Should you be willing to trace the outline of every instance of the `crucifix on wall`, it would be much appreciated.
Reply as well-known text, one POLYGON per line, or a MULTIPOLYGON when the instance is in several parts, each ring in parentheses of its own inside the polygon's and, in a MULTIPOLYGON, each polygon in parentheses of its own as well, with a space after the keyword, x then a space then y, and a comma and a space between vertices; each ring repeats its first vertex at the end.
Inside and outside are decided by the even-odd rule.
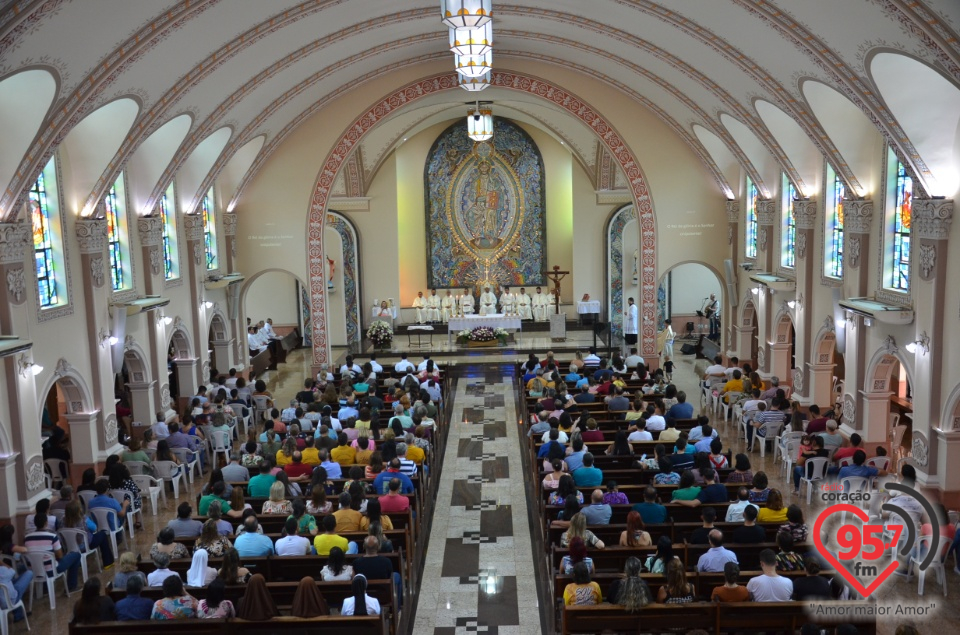
POLYGON ((547 277, 553 282, 553 288, 552 292, 554 299, 555 310, 556 314, 560 313, 559 309, 561 289, 560 281, 571 272, 567 271, 561 271, 559 266, 555 265, 552 271, 546 273, 547 277))

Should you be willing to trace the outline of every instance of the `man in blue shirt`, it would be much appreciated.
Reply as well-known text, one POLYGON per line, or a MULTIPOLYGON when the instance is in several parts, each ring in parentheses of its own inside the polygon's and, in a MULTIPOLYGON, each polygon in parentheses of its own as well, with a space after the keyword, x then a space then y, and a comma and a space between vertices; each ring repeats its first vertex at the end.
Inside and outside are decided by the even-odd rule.
POLYGON ((244 531, 234 540, 234 546, 241 558, 246 557, 261 557, 274 555, 275 551, 273 541, 266 535, 257 533, 258 522, 255 516, 249 516, 243 523, 244 531))
POLYGON ((594 467, 594 458, 591 452, 586 452, 583 457, 583 466, 573 472, 573 477, 575 482, 578 487, 599 487, 603 482, 603 472, 598 468, 594 467))
POLYGON ((729 562, 738 563, 737 557, 735 553, 723 547, 723 534, 719 529, 714 529, 709 532, 708 539, 711 548, 700 557, 697 566, 697 570, 701 572, 722 572, 726 563, 729 562))
MULTIPOLYGON (((125 515, 130 503, 129 499, 125 499, 122 504, 107 494, 109 484, 106 480, 102 479, 96 482, 95 487, 97 495, 90 499, 88 503, 88 509, 91 511, 98 508, 104 508, 111 509, 116 512, 117 516, 116 520, 122 525, 126 517, 125 515)), ((112 531, 117 529, 115 519, 111 518, 110 523, 112 531)))
POLYGON ((667 511, 664 505, 657 503, 657 493, 655 487, 649 486, 644 490, 644 502, 633 505, 632 510, 638 512, 643 520, 645 525, 652 524, 661 524, 665 522, 667 517, 667 511))
POLYGON ((140 596, 144 585, 143 578, 139 576, 132 576, 128 578, 126 588, 127 596, 117 602, 115 608, 117 619, 119 621, 148 620, 152 612, 154 601, 140 596))
POLYGON ((853 456, 853 465, 848 465, 840 469, 838 475, 838 481, 842 481, 845 477, 854 477, 873 478, 879 476, 886 476, 887 472, 872 466, 868 466, 864 464, 866 460, 866 453, 862 450, 857 450, 853 456))
POLYGON ((324 468, 327 474, 328 479, 338 479, 342 477, 342 468, 339 463, 330 460, 328 451, 324 448, 323 448, 318 451, 318 458, 320 461, 320 467, 324 468))
POLYGON ((583 466, 583 458, 586 453, 583 440, 579 433, 574 435, 571 445, 572 453, 566 456, 565 459, 569 470, 572 474, 583 466))
POLYGON ((374 489, 379 494, 389 494, 389 483, 392 478, 396 478, 400 480, 401 484, 401 493, 406 494, 412 494, 415 490, 411 479, 406 475, 400 472, 400 463, 399 459, 395 458, 391 460, 387 469, 379 474, 374 481, 374 489))
POLYGON ((665 415, 665 419, 668 424, 679 419, 689 419, 693 418, 694 412, 694 408, 692 404, 686 402, 687 396, 684 391, 679 391, 677 394, 678 403, 674 404, 665 415))
POLYGON ((609 524, 612 513, 612 509, 610 505, 603 502, 603 492, 599 489, 595 489, 591 496, 591 504, 581 508, 581 512, 587 519, 587 524, 592 525, 609 524))

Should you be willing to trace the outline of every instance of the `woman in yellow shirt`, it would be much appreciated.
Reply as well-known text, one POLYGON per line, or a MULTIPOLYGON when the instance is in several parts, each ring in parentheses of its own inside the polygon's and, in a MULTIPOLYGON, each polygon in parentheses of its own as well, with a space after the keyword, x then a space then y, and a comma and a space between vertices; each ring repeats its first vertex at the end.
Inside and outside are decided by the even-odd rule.
POLYGON ((563 595, 565 605, 593 605, 600 604, 602 600, 602 595, 599 585, 595 582, 591 581, 589 570, 585 562, 577 562, 573 568, 573 577, 574 581, 565 587, 563 595))
POLYGON ((781 492, 777 489, 770 489, 766 502, 766 506, 759 509, 757 520, 758 523, 783 523, 787 522, 787 508, 784 506, 781 492))
POLYGON ((288 464, 292 463, 294 453, 297 449, 296 441, 293 437, 289 437, 284 442, 282 447, 276 454, 276 465, 281 468, 288 464))

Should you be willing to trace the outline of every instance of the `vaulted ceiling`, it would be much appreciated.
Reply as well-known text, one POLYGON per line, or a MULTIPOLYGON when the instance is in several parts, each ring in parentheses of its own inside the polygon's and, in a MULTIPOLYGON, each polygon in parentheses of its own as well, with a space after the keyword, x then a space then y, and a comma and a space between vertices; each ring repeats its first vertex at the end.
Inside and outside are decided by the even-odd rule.
MULTIPOLYGON (((451 59, 436 0, 179 0, 0 0, 0 162, 0 219, 14 218, 26 189, 59 146, 82 158, 83 170, 71 176, 79 198, 71 204, 75 212, 90 213, 121 170, 128 169, 137 213, 147 213, 171 179, 177 177, 181 207, 187 213, 214 179, 226 180, 234 198, 249 169, 255 171, 304 118, 351 89, 398 68, 451 59)), ((734 196, 742 169, 770 195, 782 170, 803 192, 816 192, 825 156, 855 193, 870 194, 861 136, 876 135, 894 147, 918 178, 918 185, 932 195, 955 195, 960 183, 960 2, 953 0, 605 0, 494 0, 495 70, 522 59, 573 70, 611 84, 662 119, 700 157, 717 182, 718 195, 734 196)), ((364 141, 354 161, 369 178, 405 135, 462 114, 470 94, 447 91, 387 118, 364 141)), ((499 114, 538 126, 565 143, 591 176, 603 160, 591 130, 569 115, 541 101, 489 89, 481 95, 502 104, 499 114)))

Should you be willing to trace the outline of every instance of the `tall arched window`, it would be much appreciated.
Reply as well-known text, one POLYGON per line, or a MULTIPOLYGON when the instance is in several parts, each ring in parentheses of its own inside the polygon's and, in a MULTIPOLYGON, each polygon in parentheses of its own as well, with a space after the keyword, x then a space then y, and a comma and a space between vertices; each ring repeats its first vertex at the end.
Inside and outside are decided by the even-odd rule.
POLYGON ((176 216, 173 204, 175 200, 173 183, 171 183, 163 194, 160 201, 160 213, 163 227, 162 240, 163 244, 164 274, 166 280, 172 280, 179 277, 179 265, 177 255, 177 237, 176 216))
POLYGON ((41 309, 56 307, 67 303, 67 292, 63 276, 65 270, 62 255, 62 239, 55 157, 52 157, 31 188, 29 194, 29 203, 32 227, 35 265, 37 280, 39 304, 41 309))
POLYGON ((912 219, 912 179, 907 173, 905 167, 890 150, 890 171, 888 172, 893 190, 891 198, 894 202, 888 221, 890 263, 886 286, 897 291, 908 291, 910 287, 911 225, 912 219))
POLYGON ((207 270, 213 270, 218 268, 218 256, 216 238, 216 226, 214 206, 214 192, 212 186, 204 197, 201 204, 203 217, 204 235, 204 243, 206 255, 206 266, 207 270))
POLYGON ((108 250, 110 258, 110 267, 113 292, 131 288, 132 278, 129 259, 129 249, 126 216, 125 192, 124 187, 123 172, 105 196, 104 203, 108 228, 108 250))
POLYGON ((796 189, 785 173, 782 173, 782 196, 783 194, 782 209, 782 232, 781 263, 784 268, 795 268, 795 254, 796 226, 794 212, 794 202, 797 196, 796 189))
POLYGON ((746 193, 747 197, 746 204, 745 241, 745 256, 752 259, 757 257, 757 239, 758 231, 757 206, 759 195, 758 190, 755 185, 749 177, 746 178, 746 193))
POLYGON ((831 278, 842 279, 843 275, 843 246, 844 242, 843 223, 843 201, 845 194, 845 185, 832 167, 828 163, 827 168, 827 189, 825 239, 825 275, 831 278))

